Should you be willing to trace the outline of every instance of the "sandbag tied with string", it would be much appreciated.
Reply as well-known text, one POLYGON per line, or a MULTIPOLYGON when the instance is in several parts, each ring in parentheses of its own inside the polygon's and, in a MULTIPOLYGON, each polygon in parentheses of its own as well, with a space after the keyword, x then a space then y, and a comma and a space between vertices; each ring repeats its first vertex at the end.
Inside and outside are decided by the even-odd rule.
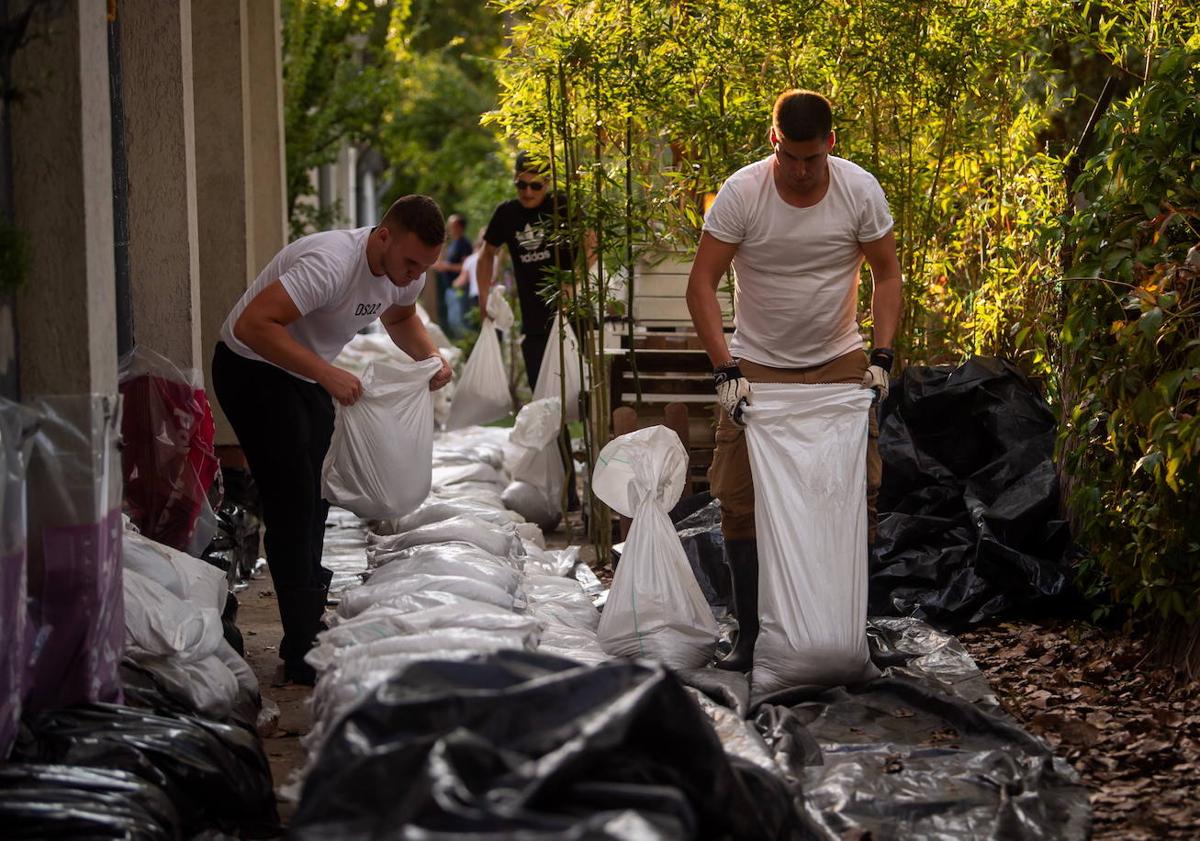
POLYGON ((598 628, 598 637, 605 652, 613 656, 648 657, 676 669, 699 668, 712 661, 718 636, 718 626, 699 586, 668 513, 682 495, 688 462, 687 452, 676 434, 665 426, 654 426, 617 437, 601 451, 593 479, 593 493, 615 510, 633 520, 598 628))

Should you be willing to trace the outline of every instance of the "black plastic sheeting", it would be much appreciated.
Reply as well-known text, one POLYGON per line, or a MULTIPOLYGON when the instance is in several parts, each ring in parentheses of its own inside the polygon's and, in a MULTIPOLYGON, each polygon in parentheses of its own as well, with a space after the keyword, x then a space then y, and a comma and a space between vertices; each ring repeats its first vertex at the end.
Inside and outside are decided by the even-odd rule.
POLYGON ((0 767, 0 834, 10 841, 44 841, 48 839, 119 839, 131 841, 155 841, 180 838, 179 820, 175 809, 165 793, 134 774, 125 771, 56 765, 36 765, 12 763, 0 767))
POLYGON ((961 366, 910 367, 895 384, 883 410, 879 444, 884 466, 877 544, 871 567, 870 608, 871 615, 911 615, 945 628, 963 628, 1004 613, 1074 614, 1081 600, 1071 583, 1067 554, 1070 547, 1069 531, 1059 514, 1059 489, 1053 459, 1056 422, 1045 400, 1017 367, 1000 360, 977 356, 961 366))
MULTIPOLYGON (((871 619, 869 634, 873 661, 885 671, 882 677, 861 686, 794 690, 790 699, 777 692, 774 703, 760 704, 751 718, 796 797, 805 837, 822 839, 867 838, 877 841, 923 838, 952 839, 1057 839, 1073 841, 1090 837, 1091 814, 1087 792, 1073 768, 1002 712, 980 672, 955 639, 915 619, 871 619)), ((741 693, 725 685, 720 694, 690 676, 688 681, 718 700, 741 693)))
POLYGON ((537 653, 502 652, 462 662, 424 661, 399 672, 338 723, 310 771, 289 835, 290 839, 427 839, 431 841, 581 839, 798 839, 900 841, 914 838, 1084 841, 1091 833, 1089 796, 1072 767, 1003 713, 980 672, 955 638, 913 618, 882 618, 870 622, 871 654, 884 676, 861 686, 831 688, 797 687, 752 707, 746 676, 709 668, 673 674, 650 662, 617 660, 589 668, 537 653), (684 684, 716 702, 702 707, 684 684))
POLYGON ((619 660, 589 668, 544 654, 504 651, 464 662, 422 661, 401 670, 340 721, 331 732, 305 782, 301 801, 287 837, 294 839, 502 839, 574 841, 608 839, 739 839, 761 841, 794 837, 792 800, 780 777, 726 754, 710 724, 680 680, 657 664, 619 660))
POLYGON ((64 765, 126 772, 161 790, 178 811, 182 830, 188 835, 210 829, 241 833, 243 837, 268 837, 278 833, 278 820, 269 766, 254 729, 236 724, 223 724, 185 715, 167 716, 119 705, 91 704, 45 713, 27 721, 11 757, 14 762, 64 765))

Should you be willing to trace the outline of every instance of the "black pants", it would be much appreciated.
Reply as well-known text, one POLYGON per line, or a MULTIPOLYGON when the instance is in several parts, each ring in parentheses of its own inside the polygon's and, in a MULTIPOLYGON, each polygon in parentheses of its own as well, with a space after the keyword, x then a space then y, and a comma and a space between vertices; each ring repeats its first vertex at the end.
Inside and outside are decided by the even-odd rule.
POLYGON ((300 660, 308 650, 320 626, 331 572, 321 565, 324 531, 329 505, 321 497, 321 469, 333 433, 334 411, 330 395, 319 385, 306 382, 271 364, 243 358, 219 342, 213 355, 213 389, 238 438, 261 497, 264 524, 266 556, 279 602, 284 635, 279 654, 286 661, 300 660))
MULTIPOLYGON (((537 379, 549 339, 549 334, 536 334, 526 333, 521 343, 521 349, 526 369, 528 381, 531 391, 536 389, 537 379)), ((557 352, 557 343, 554 350, 557 352)))

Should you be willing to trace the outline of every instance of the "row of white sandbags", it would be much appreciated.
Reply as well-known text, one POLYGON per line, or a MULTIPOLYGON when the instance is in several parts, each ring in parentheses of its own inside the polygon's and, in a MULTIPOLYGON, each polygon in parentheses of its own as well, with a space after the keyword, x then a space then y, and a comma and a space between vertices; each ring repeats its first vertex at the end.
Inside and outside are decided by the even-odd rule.
POLYGON ((225 574, 212 565, 138 534, 127 523, 123 538, 122 554, 126 645, 125 655, 153 674, 171 695, 203 716, 224 719, 241 699, 254 701, 258 696, 258 683, 251 669, 225 640, 221 617, 228 594, 225 574))
POLYGON ((600 615, 573 574, 579 548, 547 553, 541 529, 504 505, 504 492, 510 485, 507 465, 514 462, 508 430, 476 427, 439 436, 432 451, 433 477, 430 495, 414 512, 380 523, 376 532, 368 533, 366 582, 343 592, 336 612, 308 659, 320 675, 312 698, 314 727, 304 744, 314 753, 331 723, 401 666, 421 659, 456 659, 506 648, 547 651, 587 663, 606 658, 594 637, 600 615))

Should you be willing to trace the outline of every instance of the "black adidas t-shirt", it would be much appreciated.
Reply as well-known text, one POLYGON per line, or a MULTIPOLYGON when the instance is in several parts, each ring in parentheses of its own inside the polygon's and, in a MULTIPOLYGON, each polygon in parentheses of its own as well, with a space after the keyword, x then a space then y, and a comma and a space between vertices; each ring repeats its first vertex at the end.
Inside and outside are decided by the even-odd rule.
POLYGON ((522 315, 523 329, 526 334, 549 335, 556 310, 538 294, 549 284, 557 281, 552 277, 547 277, 547 268, 570 269, 574 255, 570 246, 567 242, 551 243, 554 226, 554 197, 549 195, 537 208, 525 209, 516 198, 503 203, 496 208, 484 235, 486 242, 496 247, 507 245, 512 263, 522 315))

